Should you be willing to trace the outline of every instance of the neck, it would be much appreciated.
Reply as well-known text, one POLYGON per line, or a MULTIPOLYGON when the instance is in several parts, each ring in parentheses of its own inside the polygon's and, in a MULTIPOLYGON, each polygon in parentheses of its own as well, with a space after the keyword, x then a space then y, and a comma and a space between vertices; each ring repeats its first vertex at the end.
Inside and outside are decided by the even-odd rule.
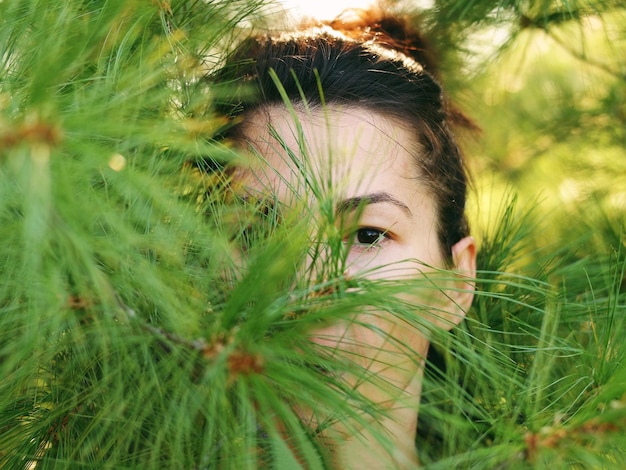
POLYGON ((420 400, 422 373, 419 373, 405 391, 405 395, 400 406, 389 411, 388 415, 377 423, 373 423, 356 436, 350 436, 336 445, 334 450, 336 458, 337 468, 352 470, 367 468, 373 470, 393 469, 397 470, 414 469, 419 465, 417 451, 415 444, 417 425, 417 410, 420 400))

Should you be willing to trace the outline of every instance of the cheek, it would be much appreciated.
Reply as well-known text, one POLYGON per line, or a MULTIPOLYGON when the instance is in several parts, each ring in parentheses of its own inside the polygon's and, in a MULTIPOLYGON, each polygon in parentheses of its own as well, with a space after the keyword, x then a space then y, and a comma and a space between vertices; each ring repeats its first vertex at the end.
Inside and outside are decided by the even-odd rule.
POLYGON ((381 278, 380 273, 375 272, 366 274, 369 271, 381 265, 381 254, 379 248, 371 248, 363 251, 352 248, 346 258, 346 267, 345 271, 347 275, 351 277, 362 276, 369 279, 374 278, 381 278))
POLYGON ((420 271, 421 264, 414 260, 409 259, 408 251, 405 247, 394 242, 389 242, 386 246, 369 248, 360 250, 353 248, 348 255, 346 259, 346 274, 353 277, 360 277, 368 279, 381 279, 385 280, 402 279, 408 279, 420 276, 421 270, 420 271))
POLYGON ((353 384, 361 382, 358 387, 361 392, 367 394, 370 398, 381 397, 381 393, 393 393, 389 390, 400 390, 405 388, 419 370, 427 351, 429 342, 425 335, 415 327, 401 321, 388 312, 380 311, 373 311, 356 315, 353 322, 347 321, 337 323, 311 333, 311 340, 325 349, 325 353, 333 355, 340 354, 341 358, 372 374, 372 380, 363 381, 353 377, 343 376, 353 384))

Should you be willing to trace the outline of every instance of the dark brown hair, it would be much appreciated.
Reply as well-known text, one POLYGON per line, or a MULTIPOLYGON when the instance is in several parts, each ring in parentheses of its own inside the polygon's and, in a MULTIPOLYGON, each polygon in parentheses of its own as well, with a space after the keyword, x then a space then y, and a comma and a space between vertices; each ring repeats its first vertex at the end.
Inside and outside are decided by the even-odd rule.
POLYGON ((451 261, 451 247, 469 232, 465 212, 467 177, 461 153, 450 128, 452 118, 438 82, 434 76, 436 69, 422 38, 402 19, 391 16, 362 15, 355 21, 336 20, 320 27, 312 27, 286 34, 266 35, 245 40, 230 58, 227 65, 214 76, 215 83, 231 86, 234 81, 244 85, 240 90, 252 88, 253 93, 236 93, 218 104, 221 112, 232 118, 232 126, 226 130, 224 136, 237 140, 243 140, 241 121, 254 110, 285 103, 269 70, 274 71, 291 102, 302 102, 302 93, 310 106, 323 103, 357 106, 395 119, 408 125, 421 149, 415 156, 420 177, 430 190, 437 212, 439 242, 445 259, 451 261), (323 97, 318 93, 321 86, 323 97))

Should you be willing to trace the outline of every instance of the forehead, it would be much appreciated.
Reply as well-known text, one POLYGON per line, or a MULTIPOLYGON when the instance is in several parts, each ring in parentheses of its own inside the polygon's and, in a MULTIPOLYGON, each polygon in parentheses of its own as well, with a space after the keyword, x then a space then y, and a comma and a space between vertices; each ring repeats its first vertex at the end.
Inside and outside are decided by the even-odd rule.
POLYGON ((249 167, 238 172, 240 178, 249 189, 262 192, 270 191, 281 199, 288 199, 290 193, 301 195, 310 192, 313 183, 342 197, 349 197, 359 193, 393 189, 399 185, 403 191, 419 190, 417 165, 415 159, 420 150, 416 140, 405 126, 397 120, 363 108, 331 106, 306 110, 302 105, 290 110, 283 106, 276 105, 257 110, 247 117, 242 131, 252 152, 249 167))

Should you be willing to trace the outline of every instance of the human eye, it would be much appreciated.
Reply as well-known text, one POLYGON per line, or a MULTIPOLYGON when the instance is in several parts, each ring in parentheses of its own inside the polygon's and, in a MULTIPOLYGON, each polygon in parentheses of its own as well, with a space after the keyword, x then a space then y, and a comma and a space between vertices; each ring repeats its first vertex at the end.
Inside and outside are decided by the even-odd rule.
POLYGON ((345 240, 353 246, 363 248, 369 248, 378 247, 390 237, 387 231, 379 228, 371 227, 361 227, 356 230, 350 239, 345 240))

